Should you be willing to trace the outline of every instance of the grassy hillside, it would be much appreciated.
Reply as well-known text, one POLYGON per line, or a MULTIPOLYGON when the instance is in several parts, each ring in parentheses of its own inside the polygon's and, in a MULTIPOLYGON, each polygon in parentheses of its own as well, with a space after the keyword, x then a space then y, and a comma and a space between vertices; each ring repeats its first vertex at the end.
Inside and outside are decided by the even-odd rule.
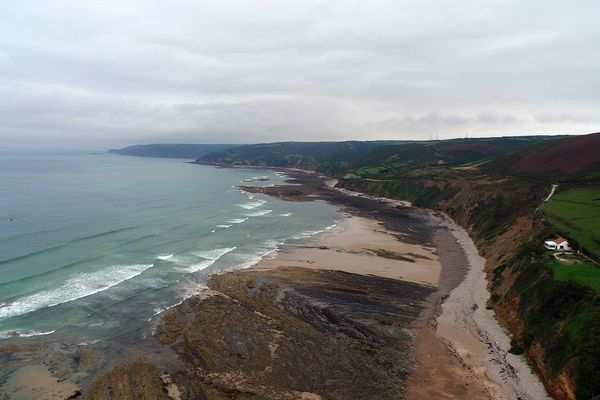
MULTIPOLYGON (((544 207, 546 218, 556 229, 560 233, 570 239, 580 244, 586 252, 592 255, 597 259, 600 259, 600 187, 587 187, 575 188, 563 190, 559 190, 544 207)), ((600 159, 600 152, 598 156, 600 159)))
POLYGON ((530 146, 531 144, 546 140, 545 137, 502 137, 498 138, 486 138, 456 139, 440 141, 428 141, 394 144, 379 147, 351 165, 359 175, 371 175, 384 172, 388 175, 405 171, 412 171, 416 169, 435 168, 441 169, 459 166, 476 162, 482 162, 501 155, 506 155, 530 146), (364 171, 370 167, 377 167, 379 171, 364 171))
POLYGON ((375 149, 392 142, 380 141, 367 141, 361 142, 348 141, 344 142, 285 142, 249 145, 242 146, 222 151, 214 152, 198 158, 197 162, 204 164, 235 165, 264 166, 297 168, 309 170, 315 170, 332 175, 337 175, 347 170, 351 163, 363 157, 375 149))
POLYGON ((149 144, 147 145, 135 145, 126 147, 119 149, 110 149, 109 153, 124 155, 144 157, 173 158, 189 159, 194 160, 206 154, 231 148, 237 146, 229 144, 149 144))
POLYGON ((600 293, 600 269, 597 265, 590 262, 579 262, 571 264, 566 264, 554 261, 549 264, 549 266, 552 270, 554 278, 560 281, 567 282, 573 281, 583 285, 588 286, 600 293))
POLYGON ((572 387, 577 399, 590 399, 600 391, 600 304, 598 300, 598 275, 594 266, 582 266, 575 267, 559 266, 535 243, 530 243, 523 246, 516 264, 513 268, 517 270, 517 279, 504 297, 507 307, 511 307, 512 313, 518 313, 523 327, 515 332, 515 337, 520 344, 534 360, 547 385, 558 398, 567 398, 564 387, 572 387), (592 273, 584 277, 583 270, 592 273), (581 279, 585 280, 582 286, 581 279))
POLYGON ((387 176, 421 168, 431 168, 455 166, 488 159, 500 155, 508 154, 527 147, 534 143, 549 139, 545 137, 504 137, 500 138, 459 139, 441 141, 373 141, 359 142, 355 141, 341 142, 286 142, 240 146, 232 149, 207 154, 199 158, 197 162, 203 164, 266 166, 298 168, 317 171, 333 176, 342 176, 346 173, 357 173, 361 176, 378 175, 384 172, 387 176))

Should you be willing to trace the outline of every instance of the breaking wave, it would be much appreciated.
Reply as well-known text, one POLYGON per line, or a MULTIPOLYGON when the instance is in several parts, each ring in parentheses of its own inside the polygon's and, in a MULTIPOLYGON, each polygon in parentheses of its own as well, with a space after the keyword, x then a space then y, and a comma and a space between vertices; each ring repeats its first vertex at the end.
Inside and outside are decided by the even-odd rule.
POLYGON ((246 209, 252 209, 256 208, 265 204, 267 202, 264 200, 256 200, 258 201, 254 201, 242 204, 238 204, 239 207, 246 209))
POLYGON ((116 265, 101 271, 90 273, 80 273, 67 280, 63 285, 57 288, 38 292, 11 302, 8 302, 0 306, 0 319, 22 315, 44 308, 51 307, 82 298, 101 292, 139 275, 148 269, 154 266, 154 264, 138 264, 134 265, 116 265))
POLYGON ((291 239, 300 240, 298 239, 303 239, 317 235, 328 231, 336 227, 337 225, 338 224, 335 224, 328 226, 320 230, 308 231, 304 231, 298 234, 291 237, 291 239))
POLYGON ((257 253, 249 254, 242 255, 242 262, 237 265, 237 268, 244 269, 251 268, 262 260, 267 257, 272 256, 278 251, 280 247, 284 242, 277 240, 269 240, 264 243, 263 247, 259 248, 257 253))
POLYGON ((259 210, 261 211, 252 212, 244 214, 245 216, 252 217, 257 217, 265 215, 273 211, 271 210, 259 210))
POLYGON ((224 248, 214 249, 206 251, 202 251, 193 253, 193 255, 204 260, 200 262, 192 264, 184 269, 188 272, 196 272, 204 269, 212 265, 219 259, 226 254, 236 249, 236 247, 232 247, 228 248, 224 248))
POLYGON ((43 332, 29 330, 23 331, 17 330, 13 330, 15 331, 1 331, 0 334, 0 339, 6 339, 16 337, 25 337, 44 336, 49 335, 55 333, 55 330, 43 332))

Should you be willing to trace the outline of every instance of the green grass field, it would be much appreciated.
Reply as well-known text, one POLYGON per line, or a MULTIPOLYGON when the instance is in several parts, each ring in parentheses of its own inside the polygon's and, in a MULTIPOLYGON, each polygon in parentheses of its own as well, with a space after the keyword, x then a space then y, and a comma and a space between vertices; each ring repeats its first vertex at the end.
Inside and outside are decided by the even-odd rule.
POLYGON ((575 265, 570 265, 562 264, 556 261, 555 261, 550 264, 551 270, 552 268, 554 278, 560 281, 574 281, 591 287, 600 293, 600 267, 597 266, 590 263, 583 263, 575 265))
POLYGON ((382 170, 382 168, 378 167, 370 166, 372 167, 365 167, 361 168, 356 171, 358 175, 363 176, 374 175, 379 174, 382 170))
POLYGON ((578 188, 557 192, 545 206, 546 219, 556 228, 557 232, 562 234, 573 240, 581 243, 585 251, 593 255, 596 259, 600 259, 600 188, 578 188))

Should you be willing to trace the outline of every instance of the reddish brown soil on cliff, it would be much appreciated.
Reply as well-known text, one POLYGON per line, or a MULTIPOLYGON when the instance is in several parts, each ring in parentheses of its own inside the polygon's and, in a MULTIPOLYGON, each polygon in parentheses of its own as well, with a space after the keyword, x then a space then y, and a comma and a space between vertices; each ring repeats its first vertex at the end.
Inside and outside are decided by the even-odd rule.
POLYGON ((553 172, 570 174, 577 173, 595 168, 600 166, 600 133, 595 133, 571 138, 554 142, 550 144, 528 151, 517 157, 510 169, 514 173, 527 175, 553 172))
POLYGON ((506 147, 501 143, 471 142, 473 143, 452 143, 440 145, 440 149, 446 152, 462 152, 467 151, 474 152, 478 152, 485 156, 491 154, 495 154, 504 149, 506 147))

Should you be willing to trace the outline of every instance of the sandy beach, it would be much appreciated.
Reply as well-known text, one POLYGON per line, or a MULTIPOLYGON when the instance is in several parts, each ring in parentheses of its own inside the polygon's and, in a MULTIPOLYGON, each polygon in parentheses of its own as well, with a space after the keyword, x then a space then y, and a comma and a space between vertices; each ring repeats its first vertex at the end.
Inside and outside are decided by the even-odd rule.
POLYGON ((524 357, 507 353, 510 346, 510 338, 497 321, 493 312, 485 307, 490 295, 484 270, 485 259, 480 256, 475 245, 464 229, 447 218, 443 223, 452 233, 465 253, 470 266, 469 271, 463 282, 453 290, 442 306, 442 313, 437 319, 436 334, 445 341, 461 362, 466 364, 477 378, 485 383, 492 398, 521 399, 526 400, 549 399, 544 386, 528 366, 524 357), (493 386, 485 381, 486 377, 493 381, 493 386))
POLYGON ((305 178, 300 174, 293 173, 294 178, 306 182, 302 189, 269 188, 266 193, 288 200, 307 201, 315 193, 331 202, 345 205, 353 215, 333 232, 323 235, 312 245, 280 252, 275 258, 261 262, 255 267, 266 269, 284 265, 312 268, 334 269, 351 273, 368 274, 436 286, 437 292, 430 297, 430 309, 424 313, 414 332, 416 350, 415 356, 420 368, 409 380, 406 398, 419 400, 432 398, 455 399, 548 399, 545 389, 537 377, 527 365, 524 357, 508 353, 510 339, 494 317, 493 311, 485 309, 489 294, 484 268, 485 260, 479 254, 475 245, 465 230, 444 214, 410 207, 410 203, 366 195, 356 192, 334 188, 335 181, 327 180, 322 186, 312 177, 305 178), (424 239, 411 242, 403 225, 396 226, 388 218, 391 213, 407 214, 427 222, 433 227, 430 243, 425 244, 424 239), (412 257, 411 261, 378 257, 387 252, 412 257), (383 218, 367 211, 375 204, 380 211, 388 209, 383 218))
POLYGON ((370 275, 402 280, 436 286, 440 275, 441 265, 433 248, 422 245, 403 243, 378 221, 356 216, 349 216, 332 232, 328 232, 321 237, 300 247, 287 248, 279 252, 276 257, 262 260, 253 269, 262 270, 283 267, 298 267, 314 269, 336 270, 351 273, 370 275))
POLYGON ((6 383, 2 385, 2 389, 9 399, 16 400, 51 400, 75 398, 80 396, 79 388, 71 382, 58 380, 44 367, 36 365, 29 365, 20 368, 10 376, 6 383))

